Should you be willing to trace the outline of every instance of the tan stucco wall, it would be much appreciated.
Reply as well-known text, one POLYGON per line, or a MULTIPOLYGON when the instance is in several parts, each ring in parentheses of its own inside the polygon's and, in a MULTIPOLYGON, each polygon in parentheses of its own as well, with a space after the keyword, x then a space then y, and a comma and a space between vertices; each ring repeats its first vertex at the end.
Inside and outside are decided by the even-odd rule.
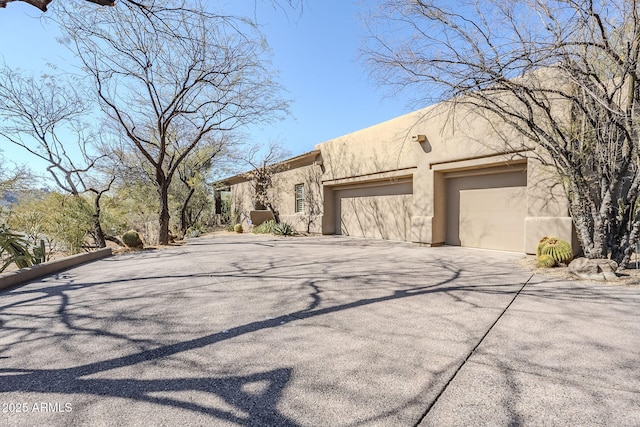
MULTIPOLYGON (((527 147, 519 135, 502 129, 500 134, 495 132, 496 124, 476 115, 472 111, 459 108, 454 115, 448 113, 449 105, 440 104, 319 144, 315 148, 320 154, 322 166, 318 164, 294 167, 279 173, 274 181, 272 196, 282 219, 301 231, 321 232, 325 234, 338 234, 342 231, 339 214, 345 202, 336 196, 346 188, 357 188, 363 186, 385 186, 401 180, 410 180, 412 188, 411 197, 403 197, 400 205, 409 203, 410 225, 403 239, 430 245, 444 244, 447 239, 447 176, 452 173, 473 170, 492 171, 496 168, 517 167, 526 171, 522 199, 525 206, 518 206, 518 212, 526 212, 523 225, 516 228, 524 234, 516 239, 523 242, 524 250, 531 254, 541 237, 552 234, 571 241, 575 238, 563 189, 551 169, 542 167, 531 147, 527 147), (313 211, 302 215, 294 213, 295 202, 294 185, 301 182, 310 183, 306 188, 314 201, 313 211), (414 135, 425 135, 425 140, 420 142, 413 140, 414 135)), ((355 205, 373 201, 380 205, 381 199, 355 200, 348 202, 355 205)))
MULTIPOLYGON (((488 122, 460 108, 455 115, 449 114, 449 106, 442 104, 411 113, 318 145, 316 149, 321 151, 325 162, 326 172, 322 179, 325 186, 336 189, 340 185, 381 181, 409 175, 413 181, 411 232, 408 240, 429 244, 442 244, 444 240, 444 221, 446 213, 443 209, 443 197, 437 189, 442 186, 433 170, 437 168, 442 170, 498 164, 521 158, 522 154, 511 154, 507 156, 497 156, 498 153, 525 150, 524 144, 518 142, 515 136, 507 142, 495 137, 488 122), (426 135, 425 142, 417 142, 411 138, 418 135, 426 135), (474 159, 482 160, 473 164, 474 159)), ((325 218, 324 233, 339 232, 333 219, 325 218)))
POLYGON ((552 167, 542 165, 539 159, 531 158, 529 162, 527 196, 528 202, 527 217, 525 221, 525 253, 534 254, 540 239, 546 236, 557 236, 571 243, 575 254, 578 254, 581 250, 569 211, 569 204, 560 179, 552 167))
MULTIPOLYGON (((321 161, 313 164, 298 167, 284 168, 273 177, 272 186, 268 193, 271 203, 276 207, 281 221, 289 223, 299 232, 322 233, 322 217, 323 213, 321 180, 322 172, 321 161), (305 211, 301 213, 295 213, 295 193, 294 189, 296 184, 303 184, 305 189, 305 211)), ((254 190, 250 181, 245 181, 231 185, 233 206, 246 230, 252 230, 249 221, 249 212, 254 209, 253 202, 254 190)))
POLYGON ((249 212, 254 209, 253 200, 253 189, 250 182, 246 181, 244 182, 238 183, 231 186, 231 194, 232 212, 233 222, 237 221, 242 224, 245 231, 249 226, 249 212))
POLYGON ((289 223, 298 231, 318 234, 322 232, 322 217, 323 213, 321 176, 323 172, 321 164, 312 164, 283 171, 274 177, 273 184, 270 194, 279 213, 281 221, 289 223), (303 184, 305 193, 305 207, 304 212, 298 213, 295 212, 295 184, 303 184))

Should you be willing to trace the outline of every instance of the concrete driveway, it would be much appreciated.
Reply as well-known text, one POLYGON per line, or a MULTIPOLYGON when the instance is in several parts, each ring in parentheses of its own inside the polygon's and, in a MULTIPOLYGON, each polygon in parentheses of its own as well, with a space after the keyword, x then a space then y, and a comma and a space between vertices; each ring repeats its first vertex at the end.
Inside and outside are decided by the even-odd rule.
POLYGON ((426 248, 404 243, 333 237, 285 238, 250 235, 220 235, 193 240, 184 246, 117 256, 87 264, 0 294, 0 425, 25 426, 115 425, 264 426, 346 426, 595 425, 640 426, 640 288, 553 281, 519 269, 513 262, 519 255, 454 247, 426 248))

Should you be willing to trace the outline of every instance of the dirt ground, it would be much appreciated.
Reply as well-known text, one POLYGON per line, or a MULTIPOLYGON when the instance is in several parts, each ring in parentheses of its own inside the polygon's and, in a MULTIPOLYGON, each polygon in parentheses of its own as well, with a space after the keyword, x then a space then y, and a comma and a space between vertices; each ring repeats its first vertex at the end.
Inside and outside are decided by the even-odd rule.
MULTIPOLYGON (((549 277, 563 280, 580 281, 587 283, 605 283, 614 286, 640 287, 640 268, 635 268, 636 266, 635 260, 629 264, 628 268, 621 273, 618 273, 619 277, 618 281, 602 282, 593 282, 580 279, 571 273, 570 273, 567 266, 561 266, 550 268, 536 268, 536 257, 533 255, 528 255, 516 261, 516 263, 521 267, 530 271, 539 273, 549 277)), ((640 258, 638 264, 640 266, 640 258)))

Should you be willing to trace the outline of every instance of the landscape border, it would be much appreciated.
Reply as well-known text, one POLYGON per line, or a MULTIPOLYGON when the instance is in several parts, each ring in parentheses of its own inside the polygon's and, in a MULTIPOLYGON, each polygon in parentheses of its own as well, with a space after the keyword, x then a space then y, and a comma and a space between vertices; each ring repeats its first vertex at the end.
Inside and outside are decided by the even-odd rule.
POLYGON ((50 261, 44 263, 14 271, 4 273, 0 274, 0 290, 14 287, 39 278, 53 274, 84 263, 108 257, 113 255, 111 248, 103 248, 93 251, 74 255, 50 261))

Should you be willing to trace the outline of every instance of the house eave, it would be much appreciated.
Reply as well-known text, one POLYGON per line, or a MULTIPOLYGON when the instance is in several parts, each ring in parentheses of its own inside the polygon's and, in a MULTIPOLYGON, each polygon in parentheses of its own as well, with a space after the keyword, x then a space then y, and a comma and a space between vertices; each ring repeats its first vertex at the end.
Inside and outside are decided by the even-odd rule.
MULTIPOLYGON (((276 164, 283 170, 288 170, 311 165, 318 161, 321 151, 319 150, 314 150, 283 161, 276 164)), ((246 182, 250 180, 247 175, 247 171, 215 182, 212 184, 216 188, 226 187, 246 182)))

